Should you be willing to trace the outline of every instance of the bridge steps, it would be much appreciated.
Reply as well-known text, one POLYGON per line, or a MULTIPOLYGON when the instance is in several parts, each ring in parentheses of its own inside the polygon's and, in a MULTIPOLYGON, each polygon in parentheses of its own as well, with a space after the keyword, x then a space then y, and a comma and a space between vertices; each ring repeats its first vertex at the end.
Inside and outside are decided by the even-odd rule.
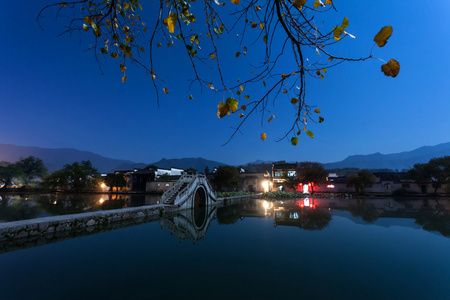
POLYGON ((182 184, 177 190, 169 199, 164 202, 164 204, 168 204, 173 205, 176 198, 180 191, 184 189, 189 183, 186 183, 186 182, 182 184))

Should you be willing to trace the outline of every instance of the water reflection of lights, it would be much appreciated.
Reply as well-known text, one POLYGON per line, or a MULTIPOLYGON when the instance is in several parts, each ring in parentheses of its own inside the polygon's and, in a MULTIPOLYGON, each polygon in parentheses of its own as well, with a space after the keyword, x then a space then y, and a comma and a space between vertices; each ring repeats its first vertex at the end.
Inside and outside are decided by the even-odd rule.
POLYGON ((104 201, 104 199, 102 198, 100 198, 99 202, 101 205, 104 201))
POLYGON ((264 208, 264 212, 265 216, 270 216, 270 212, 269 214, 268 210, 273 208, 274 206, 275 205, 271 202, 265 201, 265 199, 262 203, 262 205, 264 208))

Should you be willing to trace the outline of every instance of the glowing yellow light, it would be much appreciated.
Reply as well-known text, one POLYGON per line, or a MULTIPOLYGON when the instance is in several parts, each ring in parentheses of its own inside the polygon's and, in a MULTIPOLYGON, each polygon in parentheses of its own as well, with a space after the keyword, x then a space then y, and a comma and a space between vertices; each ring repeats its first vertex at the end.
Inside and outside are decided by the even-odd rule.
POLYGON ((105 188, 106 187, 105 183, 101 183, 101 188, 105 188))
POLYGON ((104 199, 102 198, 100 198, 99 202, 101 205, 104 201, 104 199))
POLYGON ((264 190, 264 192, 267 192, 269 188, 269 182, 267 181, 263 181, 262 183, 264 190))
POLYGON ((54 201, 53 204, 56 205, 57 203, 57 201, 54 201))
POLYGON ((266 210, 269 206, 269 205, 267 201, 263 201, 263 206, 266 210))

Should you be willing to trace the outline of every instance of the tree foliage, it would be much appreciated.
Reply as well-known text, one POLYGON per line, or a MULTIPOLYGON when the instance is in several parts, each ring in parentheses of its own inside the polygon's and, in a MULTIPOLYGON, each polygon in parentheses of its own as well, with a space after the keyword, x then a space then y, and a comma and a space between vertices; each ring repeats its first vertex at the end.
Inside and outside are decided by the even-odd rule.
POLYGON ((127 184, 124 174, 120 173, 109 173, 108 175, 107 173, 105 180, 105 184, 110 187, 112 192, 113 188, 121 188, 126 186, 127 184))
POLYGON ((299 178, 296 176, 287 176, 289 175, 285 172, 284 171, 282 178, 283 179, 284 179, 282 183, 281 183, 284 188, 289 189, 296 189, 300 182, 299 178))
POLYGON ((220 191, 227 190, 233 190, 237 188, 239 183, 239 178, 238 176, 239 172, 237 168, 232 166, 222 166, 218 167, 214 175, 214 182, 216 189, 216 190, 220 191))
POLYGON ((32 182, 37 180, 41 178, 48 173, 47 169, 44 165, 42 160, 33 156, 28 156, 30 157, 22 158, 18 161, 14 163, 4 161, 0 162, 0 183, 4 185, 4 188, 13 184, 21 184, 27 186, 32 182))
POLYGON ((307 184, 312 182, 311 188, 313 193, 314 189, 314 185, 317 185, 325 181, 328 173, 320 163, 314 162, 300 162, 298 168, 297 175, 299 179, 300 183, 307 184))
POLYGON ((419 184, 433 183, 434 189, 434 193, 436 194, 438 189, 445 183, 448 183, 450 178, 450 156, 446 156, 442 157, 436 158, 431 159, 428 163, 419 163, 414 165, 413 168, 408 171, 409 176, 416 182, 419 184))
POLYGON ((76 162, 72 164, 67 164, 60 170, 54 172, 44 178, 41 184, 44 188, 58 189, 62 189, 77 192, 88 190, 92 190, 97 188, 100 181, 100 176, 96 168, 94 168, 89 160, 88 161, 76 162))
POLYGON ((48 173, 48 171, 44 164, 42 160, 33 156, 29 156, 29 157, 21 159, 16 163, 22 174, 19 175, 24 185, 27 186, 29 183, 38 178, 41 178, 48 173))
POLYGON ((352 187, 354 187, 356 193, 360 194, 364 194, 365 192, 365 187, 366 187, 376 182, 376 178, 370 171, 366 170, 362 169, 364 170, 361 170, 357 173, 348 177, 347 180, 347 186, 352 187))
MULTIPOLYGON (((102 56, 116 63, 122 74, 122 83, 127 82, 127 68, 131 65, 142 67, 151 78, 159 104, 160 94, 169 94, 170 88, 163 77, 165 60, 172 60, 170 55, 155 57, 158 48, 163 47, 173 48, 186 58, 192 70, 192 83, 198 84, 199 90, 205 89, 217 93, 218 104, 217 115, 220 119, 234 113, 238 124, 232 133, 230 139, 238 132, 251 115, 259 114, 262 122, 271 122, 275 116, 275 101, 282 96, 290 100, 293 117, 279 140, 290 137, 291 145, 298 145, 300 133, 313 138, 315 134, 306 127, 312 122, 322 123, 324 119, 320 110, 306 99, 306 78, 324 79, 330 69, 344 62, 363 61, 374 58, 373 49, 365 56, 354 58, 338 54, 343 40, 355 37, 348 32, 351 23, 347 17, 337 24, 327 24, 333 12, 337 10, 332 0, 271 0, 267 1, 249 0, 234 0, 221 2, 217 0, 196 1, 192 0, 77 0, 78 1, 58 2, 45 6, 38 15, 38 22, 45 12, 53 8, 57 16, 64 15, 66 23, 63 33, 70 34, 77 32, 88 41, 98 62, 102 56), (237 67, 246 69, 242 72, 230 72, 229 67, 237 67), (246 65, 239 62, 242 55, 251 61, 246 65), (285 56, 293 62, 287 65, 281 63, 285 56), (263 94, 255 92, 263 88, 263 94)), ((384 47, 393 32, 392 26, 384 26, 374 38, 374 46, 384 47)), ((386 76, 397 77, 401 65, 392 58, 380 68, 386 76)), ((261 140, 267 139, 267 133, 261 133, 261 140)), ((191 94, 187 98, 191 100, 195 97, 191 94)))

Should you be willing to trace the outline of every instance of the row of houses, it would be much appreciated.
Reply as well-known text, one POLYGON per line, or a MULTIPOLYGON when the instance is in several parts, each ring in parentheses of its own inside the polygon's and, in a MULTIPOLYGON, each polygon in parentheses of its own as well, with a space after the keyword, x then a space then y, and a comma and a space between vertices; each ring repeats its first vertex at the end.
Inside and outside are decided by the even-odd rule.
MULTIPOLYGON (((162 193, 172 187, 185 171, 182 169, 173 167, 169 169, 161 168, 155 168, 137 169, 125 171, 116 171, 115 174, 123 174, 127 182, 125 187, 115 188, 104 187, 104 191, 131 192, 141 192, 162 193)), ((286 190, 284 183, 286 176, 291 177, 297 176, 298 168, 298 163, 282 163, 278 164, 273 164, 271 172, 246 172, 246 170, 241 168, 239 174, 239 184, 236 190, 258 193, 281 190, 286 190)), ((365 192, 375 194, 390 195, 397 191, 410 194, 424 194, 434 192, 434 187, 432 183, 424 184, 418 184, 408 177, 408 172, 392 172, 390 173, 380 172, 373 173, 376 179, 375 183, 365 186, 365 192)), ((315 193, 355 193, 355 188, 347 185, 347 176, 339 176, 335 173, 329 173, 324 181, 318 184, 311 183, 299 184, 293 191, 308 193, 313 189, 315 193)), ((449 193, 450 187, 445 184, 437 189, 437 193, 449 193)), ((214 179, 214 169, 210 174, 206 174, 210 180, 214 179)))

